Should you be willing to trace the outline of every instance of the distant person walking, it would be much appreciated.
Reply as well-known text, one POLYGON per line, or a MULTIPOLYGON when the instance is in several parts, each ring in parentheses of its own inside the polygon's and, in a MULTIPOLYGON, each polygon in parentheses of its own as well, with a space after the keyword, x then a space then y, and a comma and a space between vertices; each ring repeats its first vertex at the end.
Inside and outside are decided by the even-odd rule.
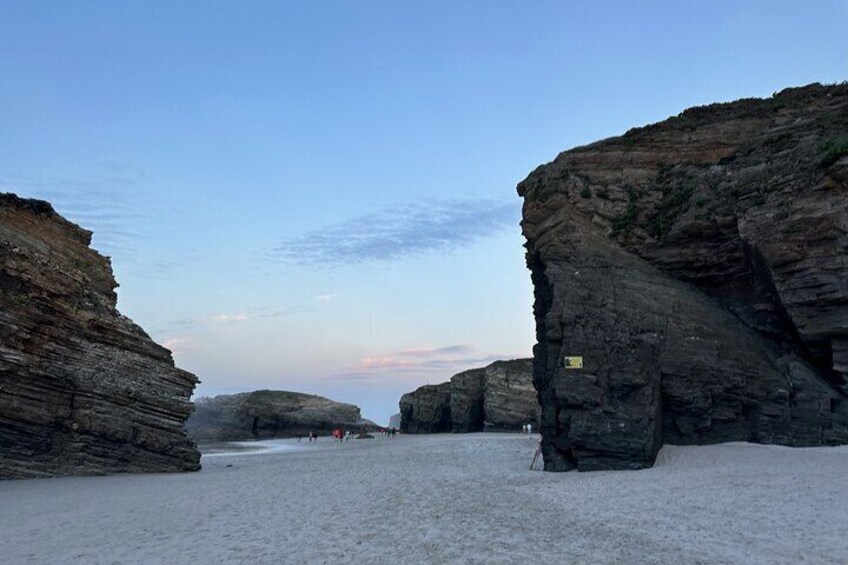
POLYGON ((530 435, 532 435, 532 424, 527 424, 527 433, 530 435))

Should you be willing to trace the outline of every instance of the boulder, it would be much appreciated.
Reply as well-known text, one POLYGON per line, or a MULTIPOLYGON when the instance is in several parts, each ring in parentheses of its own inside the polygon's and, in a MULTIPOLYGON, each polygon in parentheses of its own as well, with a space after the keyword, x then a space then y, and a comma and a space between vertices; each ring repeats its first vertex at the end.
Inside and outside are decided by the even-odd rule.
POLYGON ((355 433, 378 430, 375 423, 362 419, 358 406, 338 402, 315 395, 283 391, 260 390, 257 391, 197 399, 195 411, 188 420, 186 427, 190 437, 197 441, 225 441, 294 437, 298 435, 307 436, 310 432, 325 433, 337 428, 355 433))
POLYGON ((534 382, 542 409, 542 448, 546 470, 634 469, 651 466, 662 443, 689 444, 742 441, 802 446, 848 443, 848 347, 848 85, 791 88, 768 99, 751 99, 690 109, 671 119, 560 154, 553 162, 538 168, 517 186, 524 201, 522 225, 534 289, 537 344, 534 349, 534 382), (583 368, 566 367, 566 356, 583 356, 583 368))
POLYGON ((23 199, 11 194, 0 194, 0 479, 123 472, 192 471, 200 468, 198 451, 186 435, 182 426, 192 409, 191 394, 198 380, 194 375, 175 367, 170 351, 152 341, 144 331, 116 310, 116 284, 109 260, 89 247, 92 234, 59 216, 47 202, 23 199))

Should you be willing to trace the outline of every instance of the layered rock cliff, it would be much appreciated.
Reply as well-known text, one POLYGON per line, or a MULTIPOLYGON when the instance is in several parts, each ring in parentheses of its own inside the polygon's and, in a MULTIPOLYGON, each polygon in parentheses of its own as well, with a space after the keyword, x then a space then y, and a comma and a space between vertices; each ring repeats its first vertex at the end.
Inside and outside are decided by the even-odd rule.
POLYGON ((497 361, 484 368, 468 370, 453 376, 449 382, 436 385, 426 385, 402 397, 400 401, 401 419, 400 430, 405 433, 429 433, 452 432, 457 433, 506 430, 515 431, 527 423, 537 424, 540 411, 532 381, 532 359, 520 359, 508 361, 497 361))
POLYGON ((358 407, 314 395, 282 391, 261 390, 251 392, 197 399, 195 411, 188 420, 186 427, 190 437, 198 441, 240 440, 294 437, 298 435, 307 435, 311 432, 323 434, 337 428, 357 433, 378 430, 378 425, 362 418, 358 407))
POLYGON ((190 398, 198 378, 175 367, 170 352, 152 341, 143 330, 116 310, 115 282, 109 260, 90 248, 91 233, 60 217, 47 202, 22 199, 10 194, 0 194, 0 478, 35 477, 72 474, 99 474, 117 472, 184 471, 199 469, 199 453, 182 428, 192 408, 190 398))
POLYGON ((437 433, 448 432, 452 431, 451 410, 451 382, 434 385, 425 385, 412 392, 403 395, 400 400, 399 405, 401 416, 400 432, 413 434, 426 433, 437 433))
POLYGON ((522 226, 535 293, 536 334, 534 379, 542 408, 543 452, 546 470, 642 468, 651 465, 662 443, 693 444, 736 440, 802 446, 848 443, 848 85, 790 88, 768 99, 752 99, 694 108, 664 122, 629 131, 624 135, 565 152, 534 171, 517 188, 524 201, 522 226), (565 368, 564 356, 584 356, 583 369, 565 368))

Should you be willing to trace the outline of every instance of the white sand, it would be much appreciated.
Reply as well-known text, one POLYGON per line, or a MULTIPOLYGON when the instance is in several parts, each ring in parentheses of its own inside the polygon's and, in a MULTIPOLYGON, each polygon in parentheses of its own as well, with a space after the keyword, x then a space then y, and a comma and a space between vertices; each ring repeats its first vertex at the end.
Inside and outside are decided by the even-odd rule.
POLYGON ((793 449, 739 444, 704 447, 666 447, 654 468, 646 471, 551 474, 527 470, 534 447, 531 439, 518 435, 474 434, 383 438, 334 444, 324 437, 317 445, 300 444, 301 449, 203 457, 203 472, 192 474, 117 476, 0 482, 0 562, 13 563, 629 563, 848 563, 848 448, 793 449))

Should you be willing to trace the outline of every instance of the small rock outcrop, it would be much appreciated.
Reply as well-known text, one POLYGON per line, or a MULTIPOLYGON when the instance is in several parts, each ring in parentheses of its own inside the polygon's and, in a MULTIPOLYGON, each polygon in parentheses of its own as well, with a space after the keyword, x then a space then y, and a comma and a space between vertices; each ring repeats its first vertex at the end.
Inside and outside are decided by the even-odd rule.
POLYGON ((197 399, 195 410, 185 426, 191 438, 197 441, 220 441, 283 438, 307 435, 311 432, 324 433, 339 428, 355 433, 379 430, 377 425, 361 417, 360 409, 356 406, 338 402, 315 395, 283 391, 260 390, 251 392, 197 399))
POLYGON ((449 382, 436 385, 426 385, 402 397, 400 401, 401 419, 400 430, 405 433, 433 433, 448 432, 461 433, 485 431, 516 431, 527 423, 538 424, 540 410, 532 380, 533 364, 529 358, 509 361, 497 361, 486 367, 465 371, 453 376, 449 382))
POLYGON ((11 194, 0 194, 0 478, 45 477, 59 475, 129 472, 191 471, 199 469, 199 453, 182 428, 192 408, 191 395, 198 378, 175 367, 170 351, 154 343, 143 330, 116 310, 116 286, 109 260, 89 247, 92 234, 59 216, 47 202, 23 199, 11 194))
POLYGON ((542 448, 546 470, 630 469, 651 466, 662 443, 697 444, 736 440, 802 446, 848 443, 848 129, 848 84, 788 89, 768 99, 750 99, 689 109, 670 120, 560 154, 553 162, 535 169, 517 188, 524 200, 522 225, 535 294, 536 343, 534 381, 542 408, 542 448), (583 356, 583 368, 566 368, 565 356, 583 356))

